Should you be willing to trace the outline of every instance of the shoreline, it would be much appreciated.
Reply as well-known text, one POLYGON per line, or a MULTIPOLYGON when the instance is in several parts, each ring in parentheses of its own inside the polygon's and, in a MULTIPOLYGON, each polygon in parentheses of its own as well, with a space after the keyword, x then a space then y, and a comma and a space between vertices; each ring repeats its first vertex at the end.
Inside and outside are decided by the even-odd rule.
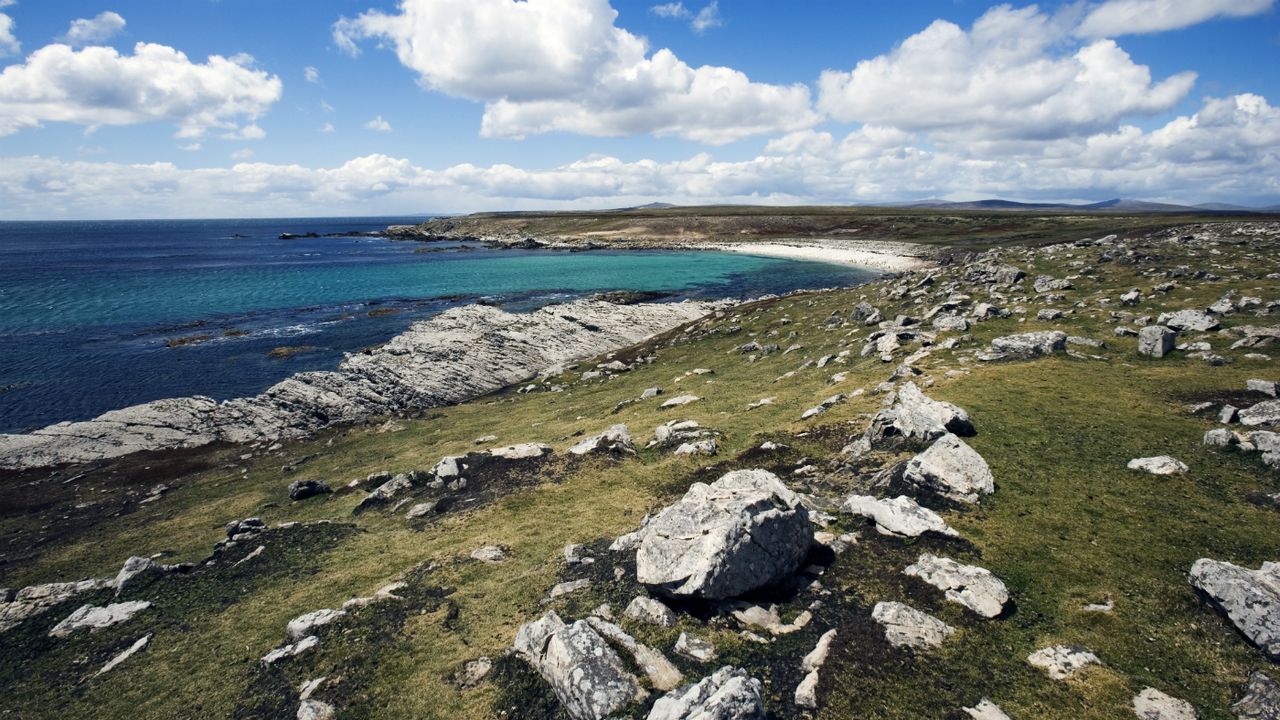
POLYGON ((917 247, 907 243, 895 243, 860 241, 787 239, 783 240, 746 243, 713 243, 705 245, 701 249, 766 257, 827 263, 889 273, 913 271, 936 266, 936 262, 909 253, 906 249, 917 247))

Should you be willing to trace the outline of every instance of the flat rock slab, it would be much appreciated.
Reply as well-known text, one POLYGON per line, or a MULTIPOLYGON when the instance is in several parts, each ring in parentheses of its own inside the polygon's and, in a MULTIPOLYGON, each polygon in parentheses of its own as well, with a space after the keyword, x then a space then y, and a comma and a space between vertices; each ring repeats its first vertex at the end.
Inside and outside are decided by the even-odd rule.
POLYGON ((1157 320, 1157 324, 1167 326, 1179 331, 1207 332, 1218 328, 1220 324, 1218 319, 1205 311, 1192 309, 1168 313, 1162 313, 1157 320))
POLYGON ((624 454, 635 453, 631 434, 626 424, 615 424, 602 433, 586 439, 576 444, 569 449, 569 453, 576 455, 586 455, 595 453, 624 454))
POLYGON ((1189 574, 1189 581, 1214 607, 1224 614, 1247 639, 1274 659, 1280 657, 1280 563, 1266 562, 1256 571, 1225 562, 1201 558, 1194 563, 1189 574))
POLYGON ((950 433, 946 433, 932 444, 927 450, 911 459, 905 470, 904 479, 914 485, 937 493, 955 501, 971 503, 977 502, 981 496, 994 492, 994 480, 989 467, 984 458, 958 437, 950 433))
POLYGON ((1153 688, 1147 687, 1133 698, 1133 709, 1136 716, 1142 720, 1196 720, 1198 716, 1194 708, 1190 703, 1173 697, 1153 688))
POLYGON ((1040 331, 1007 336, 994 339, 991 344, 991 351, 994 353, 1022 358, 1031 358, 1050 355, 1065 351, 1067 337, 1066 333, 1059 331, 1040 331))
POLYGON ((932 616, 901 603, 881 601, 873 607, 872 618, 884 627, 886 640, 894 647, 909 647, 915 649, 927 649, 939 647, 946 638, 955 632, 954 628, 932 616))
POLYGON ((521 626, 515 640, 515 651, 534 667, 550 686, 570 717, 576 720, 600 720, 621 710, 643 696, 638 681, 626 668, 618 654, 586 621, 580 620, 568 626, 553 612, 549 612, 537 621, 521 626))
POLYGON ((1239 720, 1277 720, 1280 716, 1280 684, 1263 672, 1254 671, 1251 675, 1242 698, 1232 705, 1231 709, 1239 720))
POLYGON ((83 605, 49 631, 49 637, 63 638, 81 630, 97 630, 125 622, 131 619, 137 614, 151 607, 153 603, 146 601, 132 601, 120 603, 114 603, 103 607, 83 605))
POLYGON ((865 517, 874 521, 877 531, 883 534, 902 537, 917 537, 930 532, 949 537, 958 537, 959 533, 948 525, 937 513, 921 506, 909 497, 900 496, 891 500, 883 500, 870 496, 851 496, 841 506, 840 510, 845 513, 865 517))
POLYGON ((765 714, 760 681, 749 676, 744 670, 726 666, 699 682, 671 692, 656 701, 648 716, 648 720, 764 720, 765 714))
POLYGON ((1011 720, 1011 718, 997 705, 988 699, 984 698, 974 707, 967 707, 962 709, 968 716, 974 720, 1011 720))
POLYGON ((1145 472, 1154 475, 1164 476, 1182 474, 1188 471, 1188 466, 1168 455, 1133 459, 1127 465, 1128 469, 1145 472))
POLYGON ((1091 652, 1083 648, 1075 646, 1057 645, 1039 650, 1029 655, 1027 659, 1028 663, 1045 671, 1051 679, 1060 680, 1068 679, 1091 665, 1101 664, 1099 658, 1091 652))
POLYGON ((304 614, 293 619, 287 624, 286 631, 288 638, 293 641, 298 641, 308 636, 313 635, 318 628, 332 623, 347 615, 346 611, 330 609, 321 609, 304 614))
POLYGON ((984 618, 994 618, 1001 614, 1009 598, 1006 586, 990 571, 979 567, 961 564, 953 560, 926 553, 920 556, 917 562, 904 570, 904 574, 919 578, 943 591, 947 600, 963 605, 984 618))
POLYGON ((1271 426, 1280 425, 1280 400, 1271 400, 1259 403, 1240 411, 1238 418, 1241 424, 1254 427, 1261 426, 1271 426))
POLYGON ((669 595, 719 599, 728 598, 778 582, 794 573, 808 553, 813 531, 808 515, 798 496, 766 470, 741 470, 728 473, 711 484, 695 483, 680 501, 659 513, 645 528, 637 553, 637 580, 669 595))

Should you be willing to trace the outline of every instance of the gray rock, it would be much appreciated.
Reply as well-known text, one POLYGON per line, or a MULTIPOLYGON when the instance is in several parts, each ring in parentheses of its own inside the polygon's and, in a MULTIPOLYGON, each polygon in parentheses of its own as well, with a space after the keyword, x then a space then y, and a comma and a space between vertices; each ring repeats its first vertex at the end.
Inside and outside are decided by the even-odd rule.
POLYGON ((114 669, 134 655, 141 651, 150 641, 153 635, 149 633, 136 641, 128 648, 115 656, 105 664, 95 673, 95 677, 100 676, 114 669))
POLYGON ((750 677, 744 670, 731 667, 724 667, 698 683, 670 692, 655 703, 648 716, 648 720, 764 720, 765 714, 760 681, 750 677))
POLYGON ((549 612, 536 622, 523 625, 516 635, 515 649, 548 683, 570 717, 576 720, 601 720, 616 713, 641 697, 643 693, 635 677, 628 672, 616 651, 584 619, 567 626, 554 612, 549 612))
POLYGON ((109 588, 116 587, 115 579, 90 579, 76 582, 52 583, 26 587, 12 593, 10 599, 0 603, 0 633, 6 632, 29 618, 41 615, 56 606, 79 595, 109 588))
POLYGON ((1164 325, 1179 331, 1207 332, 1218 328, 1220 324, 1218 319, 1206 312, 1199 310, 1184 310, 1171 313, 1162 313, 1157 320, 1158 325, 1164 325))
POLYGON ((683 406, 700 400, 700 397, 690 394, 683 394, 670 399, 661 404, 659 407, 665 409, 683 406))
POLYGON ((964 712, 970 716, 973 720, 1012 720, 999 706, 984 697, 978 705, 972 708, 963 708, 964 712))
POLYGON ((673 455, 684 456, 693 456, 697 455, 708 456, 713 456, 717 454, 718 449, 718 445, 715 438, 707 438, 693 442, 683 443, 673 451, 673 455))
POLYGON ((303 653, 315 647, 319 644, 319 638, 316 636, 308 636, 294 643, 289 644, 273 650, 266 655, 262 657, 260 662, 264 665, 269 666, 285 659, 294 657, 303 653))
POLYGON ((1248 379, 1246 385, 1248 391, 1263 393, 1274 398, 1280 396, 1280 384, 1274 381, 1258 379, 1248 379))
POLYGON ((1231 405, 1224 405, 1220 411, 1218 419, 1221 424, 1230 424, 1235 423, 1238 419, 1239 409, 1231 405))
POLYGON ((1250 676, 1244 696, 1230 707, 1239 720, 1280 720, 1280 684, 1261 671, 1254 671, 1250 676))
POLYGON ((132 601, 128 602, 109 604, 103 607, 83 605, 52 628, 47 635, 56 638, 63 638, 81 630, 97 630, 125 622, 131 619, 137 614, 151 607, 153 603, 146 601, 132 601))
POLYGON ((713 662, 717 656, 714 646, 709 642, 682 632, 675 643, 674 652, 679 655, 700 662, 713 662))
POLYGON ((355 508, 354 512, 359 513, 374 507, 386 505, 398 495, 411 489, 413 483, 407 474, 398 474, 378 487, 367 495, 355 508))
POLYGON ((1264 562, 1256 572, 1227 562, 1201 558, 1194 563, 1189 574, 1189 581, 1214 607, 1224 614, 1246 638, 1273 658, 1280 658, 1280 563, 1264 562))
POLYGON ((800 499, 773 474, 763 470, 742 470, 728 473, 710 485, 696 482, 679 502, 663 510, 646 527, 637 554, 637 574, 639 581, 672 595, 719 599, 731 597, 778 582, 794 573, 807 554, 813 533, 806 509, 801 506, 800 499))
POLYGON ((1009 598, 1006 586, 991 571, 975 566, 963 565, 947 558, 942 558, 927 553, 920 556, 917 562, 905 569, 904 574, 919 578, 943 591, 947 600, 964 606, 985 618, 994 618, 1001 614, 1009 598))
POLYGON ((660 652, 639 642, 617 625, 602 618, 593 616, 586 619, 588 624, 605 639, 627 651, 635 662, 648 678, 652 687, 661 691, 670 691, 679 686, 684 680, 682 673, 660 652))
POLYGON ((1158 359, 1175 350, 1176 333, 1168 327, 1153 325, 1142 328, 1138 333, 1138 351, 1140 355, 1158 359))
POLYGON ((908 647, 919 650, 939 647, 946 638, 955 632, 954 628, 932 616, 901 603, 880 601, 873 607, 872 618, 884 627, 886 639, 893 647, 908 647))
POLYGON ((485 563, 499 563, 506 559, 507 556, 506 551, 503 547, 490 544, 478 548, 470 553, 470 558, 485 563))
POLYGON ((334 622, 345 616, 346 612, 341 610, 327 609, 321 609, 298 616, 288 622, 286 629, 286 634, 291 641, 297 641, 314 634, 317 629, 334 622))
POLYGON ((561 582, 556 585, 549 591, 548 595, 542 602, 547 603, 564 596, 584 589, 591 586, 591 580, 586 578, 577 580, 561 582))
POLYGON ((1175 698, 1148 686, 1133 698, 1133 709, 1136 716, 1142 720, 1194 720, 1198 717, 1192 705, 1186 701, 1175 698))
POLYGON ((965 318, 953 315, 939 317, 933 320, 932 327, 939 332, 965 332, 969 330, 970 324, 965 318))
POLYGON ((328 703, 315 699, 309 698, 301 701, 296 716, 296 720, 331 720, 336 717, 336 711, 334 707, 328 703))
POLYGON ((1037 316, 1037 320, 1046 321, 1050 321, 1057 320, 1063 317, 1064 313, 1061 309, 1056 309, 1046 308, 1038 311, 1037 316))
POLYGON ((634 453, 632 438, 628 428, 625 424, 616 424, 600 434, 586 439, 576 444, 569 449, 570 453, 576 455, 584 455, 596 453, 621 454, 630 454, 634 453))
POLYGON ((1203 444, 1207 446, 1222 447, 1227 447, 1239 444, 1239 438, 1230 430, 1226 428, 1218 428, 1206 432, 1203 438, 1203 444))
POLYGON ((623 617, 640 622, 666 628, 674 627, 676 623, 675 613, 666 605, 658 600, 643 596, 637 596, 630 603, 623 613, 623 617))
POLYGON ((1039 650, 1029 655, 1027 659, 1030 664, 1045 671, 1053 680, 1064 680, 1074 675, 1090 665, 1101 664, 1096 655, 1081 647, 1062 645, 1058 645, 1039 650))
POLYGON ((1030 358, 1051 355, 1058 352, 1065 352, 1067 334, 1060 331, 1039 331, 1007 336, 994 339, 991 344, 991 351, 998 354, 1023 358, 1030 358))
POLYGON ((1150 474, 1163 476, 1181 474, 1187 472, 1189 468, 1182 462, 1169 456, 1155 456, 1157 457, 1139 458, 1131 460, 1127 465, 1128 469, 1145 472, 1150 474))
POLYGON ((926 533, 931 532, 950 537, 957 537, 958 533, 933 511, 922 507, 909 497, 900 496, 891 500, 882 500, 869 496, 851 496, 842 505, 840 510, 845 513, 868 518, 874 521, 877 531, 883 534, 904 537, 918 537, 926 533))
POLYGON ((1280 425, 1280 400, 1271 400, 1255 404, 1249 408, 1240 411, 1238 418, 1241 424, 1252 427, 1261 426, 1273 426, 1280 425))
POLYGON ((927 450, 911 459, 905 469, 904 478, 907 482, 960 502, 975 503, 984 495, 994 492, 994 481, 989 467, 981 455, 953 434, 947 433, 934 442, 927 450))
POLYGON ((450 480, 458 477, 462 474, 464 467, 462 463, 463 457, 459 456, 444 456, 433 468, 432 473, 437 479, 444 480, 450 480))
POLYGON ((318 480, 299 480, 291 483, 288 487, 289 498, 293 501, 297 501, 332 492, 328 485, 318 480))
POLYGON ((1039 294, 1073 289, 1073 285, 1070 281, 1063 279, 1056 279, 1049 276, 1041 275, 1036 278, 1033 284, 1034 291, 1039 294))
POLYGON ((935 401, 927 396, 912 382, 907 382, 899 388, 893 405, 881 411, 873 418, 865 436, 866 441, 873 447, 879 447, 887 441, 896 438, 925 442, 931 442, 949 432, 958 436, 973 436, 974 429, 967 413, 962 409, 950 403, 935 401))
POLYGON ((454 677, 454 684, 461 689, 468 689, 478 686, 488 675, 491 671, 493 666, 492 660, 487 657, 481 657, 466 663, 463 667, 454 677))
POLYGON ((1027 275, 1024 271, 1012 265, 989 262, 982 262, 969 265, 965 270, 963 277, 966 282, 989 284, 1011 285, 1023 279, 1027 275))
POLYGON ((522 443, 509 446, 490 449, 489 454, 494 457, 509 460, 519 460, 539 458, 552 453, 552 448, 548 445, 537 443, 522 443))
POLYGON ((663 392, 662 388, 656 387, 645 388, 640 397, 641 400, 652 399, 662 394, 663 392))
POLYGON ((117 595, 123 592, 135 579, 143 577, 157 577, 162 575, 167 571, 164 567, 148 558, 133 556, 126 560, 121 569, 114 580, 117 595))

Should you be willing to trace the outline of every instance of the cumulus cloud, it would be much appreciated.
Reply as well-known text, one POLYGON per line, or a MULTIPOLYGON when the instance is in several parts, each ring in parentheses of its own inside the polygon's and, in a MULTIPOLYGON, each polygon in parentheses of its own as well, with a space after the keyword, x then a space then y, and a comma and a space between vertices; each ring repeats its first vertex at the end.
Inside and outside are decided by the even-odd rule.
POLYGON ((793 131, 815 125, 808 88, 802 84, 783 86, 752 82, 745 74, 727 67, 703 66, 694 69, 665 48, 651 53, 645 40, 614 25, 618 14, 606 0, 402 0, 398 15, 371 10, 354 19, 342 18, 332 29, 337 46, 358 55, 360 39, 377 39, 394 49, 401 63, 418 73, 423 87, 486 104, 481 130, 483 136, 515 138, 557 131, 603 136, 647 134, 677 136, 711 144, 723 144, 757 134, 793 131))
POLYGON ((393 129, 390 123, 384 119, 380 114, 373 119, 367 122, 363 126, 365 129, 378 132, 389 133, 393 129))
POLYGON ((304 78, 309 83, 318 84, 320 80, 319 70, 311 65, 304 68, 304 78))
POLYGON ((234 160, 242 161, 250 159, 255 155, 254 150, 247 148, 243 148, 233 152, 230 157, 234 160))
POLYGON ((243 126, 231 132, 225 133, 220 137, 225 140, 260 140, 266 138, 266 132, 254 122, 243 126))
POLYGON ((1043 14, 1034 6, 1018 9, 1003 4, 984 13, 968 31, 941 19, 906 40, 888 54, 859 62, 852 71, 825 71, 819 79, 819 107, 832 118, 961 137, 1048 139, 1093 133, 1112 127, 1123 117, 1166 112, 1187 95, 1197 76, 1187 71, 1154 83, 1149 68, 1138 64, 1112 40, 1101 40, 1063 52, 1059 46, 1064 35, 1063 18, 1043 14))
POLYGON ((660 17, 669 18, 689 18, 691 14, 682 2, 669 2, 656 5, 650 7, 650 12, 660 17))
POLYGON ((21 45, 14 35, 14 28, 15 24, 11 17, 5 14, 0 13, 0 57, 19 54, 21 45))
POLYGON ((191 62, 184 53, 160 44, 137 43, 131 55, 123 55, 109 47, 89 47, 78 51, 65 44, 52 44, 33 52, 24 63, 7 66, 0 75, 0 137, 49 122, 65 122, 93 127, 162 121, 177 124, 180 138, 202 137, 211 127, 235 131, 239 121, 258 117, 282 97, 281 79, 250 66, 246 57, 237 62, 214 54, 201 64, 191 62))
POLYGON ((122 16, 112 11, 106 11, 90 19, 81 18, 72 21, 67 32, 63 37, 63 41, 74 47, 79 47, 103 42, 120 32, 125 27, 126 22, 122 16))
POLYGON ((1245 17, 1260 14, 1272 8, 1276 0, 1109 0, 1090 10, 1076 31, 1083 37, 1114 37, 1127 34, 1155 33, 1183 28, 1216 18, 1227 17, 1245 17))
POLYGON ((807 129, 771 141, 761 155, 743 161, 720 161, 706 153, 668 162, 593 156, 554 168, 530 169, 501 164, 484 167, 465 163, 442 169, 420 168, 406 159, 374 154, 329 168, 242 162, 230 168, 181 169, 166 163, 141 165, 77 162, 42 157, 6 158, 0 161, 0 213, 13 218, 74 215, 79 217, 309 214, 323 212, 403 212, 406 207, 457 210, 493 208, 564 208, 614 206, 660 199, 683 203, 835 203, 870 202, 941 196, 967 199, 1000 195, 1026 199, 1133 197, 1180 202, 1268 200, 1280 195, 1280 110, 1258 95, 1245 94, 1206 101, 1197 113, 1176 118, 1149 133, 1129 124, 1089 136, 1042 142, 1003 142, 939 148, 899 129, 866 126, 840 137, 807 129))

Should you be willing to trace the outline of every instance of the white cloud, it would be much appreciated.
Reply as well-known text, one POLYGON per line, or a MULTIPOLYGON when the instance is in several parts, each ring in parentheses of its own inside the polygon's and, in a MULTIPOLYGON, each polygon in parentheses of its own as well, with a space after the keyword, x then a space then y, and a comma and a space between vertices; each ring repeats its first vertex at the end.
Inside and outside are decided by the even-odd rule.
POLYGON ((250 123, 234 130, 234 131, 222 134, 221 138, 225 140, 260 140, 266 138, 266 132, 255 123, 250 123))
POLYGON ((63 39, 69 45, 77 47, 101 43, 119 33, 125 27, 126 22, 122 16, 112 11, 106 11, 89 20, 84 18, 73 20, 63 39))
POLYGON ((691 21, 691 28, 696 32, 700 34, 713 27, 718 27, 722 25, 722 19, 719 13, 718 0, 712 0, 709 4, 702 9, 691 21))
POLYGON ((691 13, 686 9, 682 2, 669 2, 650 7, 650 12, 660 17, 671 18, 685 18, 690 17, 691 13))
POLYGON ((55 158, 23 157, 0 159, 0 214, 11 218, 110 217, 229 216, 439 210, 602 207, 661 199, 681 203, 837 203, 885 201, 939 196, 966 199, 995 196, 1035 199, 1130 197, 1181 202, 1221 201, 1274 203, 1280 196, 1280 110, 1259 96, 1246 94, 1206 101, 1198 113, 1176 118, 1150 133, 1128 125, 1086 137, 1040 142, 998 142, 939 149, 897 129, 864 127, 839 139, 826 132, 802 131, 771 141, 761 155, 744 161, 722 162, 705 153, 682 160, 663 162, 595 156, 550 169, 528 169, 501 164, 484 167, 466 164, 434 170, 384 155, 364 156, 330 169, 243 162, 228 168, 179 169, 171 164, 130 165, 63 161, 55 158))
POLYGON ((211 128, 235 129, 239 118, 256 119, 282 96, 282 84, 279 78, 226 58, 215 55, 202 64, 193 63, 183 53, 164 45, 137 43, 131 55, 122 55, 110 47, 90 47, 77 51, 64 44, 52 44, 33 52, 24 63, 7 66, 0 75, 0 137, 49 122, 65 122, 89 126, 126 125, 160 121, 178 124, 180 138, 198 138, 211 128))
POLYGON ((11 17, 5 14, 0 13, 0 57, 4 57, 10 55, 17 55, 20 51, 21 45, 14 35, 14 28, 15 24, 11 17))
POLYGON ((180 149, 184 151, 193 152, 198 151, 202 149, 202 143, 196 142, 180 146, 180 149))
POLYGON ((419 74, 423 87, 486 104, 481 131, 483 136, 517 138, 529 135, 562 131, 598 136, 650 134, 681 137, 711 144, 723 144, 758 134, 791 131, 815 125, 808 88, 802 84, 783 86, 752 82, 745 74, 726 67, 705 66, 693 68, 664 48, 651 53, 645 40, 614 25, 617 14, 607 0, 403 0, 399 15, 370 10, 355 19, 342 18, 334 27, 334 41, 349 52, 358 54, 360 39, 375 38, 394 48, 401 63, 419 74))
POLYGON ((16 4, 18 0, 0 0, 0 8, 4 8, 9 7, 16 4))
POLYGON ((362 125, 366 129, 378 132, 388 133, 392 131, 392 125, 380 115, 362 125))
POLYGON ((330 122, 326 122, 319 128, 319 132, 324 133, 332 133, 336 131, 334 125, 330 122))
POLYGON ((888 54, 859 62, 851 72, 825 71, 820 78, 819 108, 835 119, 895 127, 912 131, 931 131, 940 137, 973 138, 1047 139, 1088 134, 1111 128, 1124 117, 1166 112, 1188 94, 1196 78, 1194 73, 1181 73, 1153 83, 1149 67, 1137 64, 1110 39, 1062 50, 1061 42, 1070 29, 1063 27, 1065 16, 1045 16, 1034 6, 1018 9, 1003 4, 984 13, 968 31, 941 19, 906 40, 888 54))
POLYGON ((242 161, 248 160, 255 156, 254 150, 247 148, 243 148, 233 152, 230 156, 233 160, 242 161))
POLYGON ((304 74, 305 80, 309 83, 318 84, 320 80, 319 70, 311 65, 304 68, 304 74))
POLYGON ((335 108, 331 104, 326 101, 322 99, 320 102, 321 109, 326 113, 330 113, 334 112, 335 108))
POLYGON ((1127 34, 1155 33, 1183 28, 1219 17, 1245 17, 1260 14, 1272 8, 1276 0, 1108 0, 1089 11, 1076 32, 1085 37, 1114 37, 1127 34))

